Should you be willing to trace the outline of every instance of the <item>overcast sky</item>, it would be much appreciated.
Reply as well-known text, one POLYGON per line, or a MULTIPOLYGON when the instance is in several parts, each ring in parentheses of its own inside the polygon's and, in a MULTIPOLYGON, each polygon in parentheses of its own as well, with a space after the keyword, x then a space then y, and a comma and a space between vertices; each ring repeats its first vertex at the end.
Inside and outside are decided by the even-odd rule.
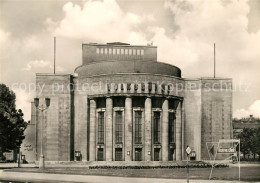
POLYGON ((204 1, 194 0, 172 0, 167 1, 153 0, 115 0, 93 1, 37 0, 0 0, 0 50, 1 68, 0 82, 5 84, 15 91, 17 98, 17 107, 24 111, 26 120, 30 120, 30 103, 36 95, 28 89, 29 83, 35 83, 35 73, 53 72, 53 37, 56 36, 57 44, 57 73, 73 73, 75 67, 81 65, 82 61, 81 44, 91 42, 103 43, 120 41, 132 44, 146 44, 151 42, 158 47, 158 60, 178 66, 182 70, 183 78, 213 77, 213 44, 216 43, 216 71, 217 77, 233 78, 233 117, 247 117, 250 113, 260 117, 260 12, 260 0, 208 0, 204 1), (23 88, 13 87, 15 83, 19 84, 23 88))

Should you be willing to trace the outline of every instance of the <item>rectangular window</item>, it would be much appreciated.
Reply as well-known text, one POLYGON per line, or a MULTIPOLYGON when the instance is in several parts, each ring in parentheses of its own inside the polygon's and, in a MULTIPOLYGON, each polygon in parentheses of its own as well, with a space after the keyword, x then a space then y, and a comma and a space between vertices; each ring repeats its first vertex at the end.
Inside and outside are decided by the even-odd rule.
POLYGON ((138 48, 137 53, 137 55, 140 55, 140 50, 138 48))
POLYGON ((112 50, 113 49, 109 48, 109 54, 112 54, 112 50))
POLYGON ((124 53, 124 49, 121 49, 121 55, 125 54, 124 53))
POLYGON ((133 49, 133 55, 136 55, 136 49, 133 49))
POLYGON ((113 52, 114 56, 116 53, 116 49, 114 47, 113 52))
POLYGON ((142 48, 141 53, 141 55, 144 55, 144 50, 142 48))
POLYGON ((100 49, 98 48, 96 48, 96 53, 99 54, 100 53, 100 49))
POLYGON ((98 112, 98 143, 103 144, 104 142, 104 112, 98 112))
POLYGON ((132 55, 132 49, 129 49, 129 55, 132 55))
POLYGON ((154 120, 153 118, 154 123, 153 127, 154 137, 154 142, 155 144, 158 143, 156 144, 160 143, 160 112, 154 112, 154 117, 153 115, 154 120))
POLYGON ((137 144, 141 144, 142 142, 142 111, 135 111, 135 143, 137 144))
POLYGON ((107 48, 104 49, 105 53, 106 55, 107 53, 107 48))
POLYGON ((169 142, 170 144, 175 142, 174 135, 175 137, 174 130, 175 126, 174 128, 175 118, 175 113, 170 112, 169 115, 169 142))
POLYGON ((125 49, 125 55, 128 55, 128 49, 125 49))
POLYGON ((101 48, 100 51, 101 54, 103 54, 103 48, 101 48))
POLYGON ((117 49, 117 53, 119 56, 120 52, 120 49, 117 49))
POLYGON ((118 143, 122 143, 123 141, 123 125, 122 118, 123 120, 122 115, 122 111, 116 111, 115 114, 115 142, 118 143))

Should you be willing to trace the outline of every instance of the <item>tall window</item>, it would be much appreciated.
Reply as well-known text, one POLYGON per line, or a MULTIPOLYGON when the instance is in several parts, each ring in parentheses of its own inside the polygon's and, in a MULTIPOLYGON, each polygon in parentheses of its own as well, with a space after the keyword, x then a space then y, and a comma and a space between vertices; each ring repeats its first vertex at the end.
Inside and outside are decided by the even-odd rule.
POLYGON ((122 111, 116 111, 115 114, 115 142, 118 143, 122 143, 123 141, 123 130, 122 115, 122 111))
POLYGON ((104 143, 104 112, 98 112, 98 143, 104 143))
POLYGON ((154 120, 153 118, 154 124, 153 128, 154 136, 154 143, 160 143, 160 112, 154 112, 154 120))
POLYGON ((137 144, 141 144, 142 142, 142 111, 136 111, 135 114, 135 143, 137 144))
POLYGON ((175 129, 174 125, 175 119, 175 114, 171 112, 170 114, 169 112, 169 143, 174 143, 175 140, 174 139, 175 134, 174 133, 174 127, 175 129))

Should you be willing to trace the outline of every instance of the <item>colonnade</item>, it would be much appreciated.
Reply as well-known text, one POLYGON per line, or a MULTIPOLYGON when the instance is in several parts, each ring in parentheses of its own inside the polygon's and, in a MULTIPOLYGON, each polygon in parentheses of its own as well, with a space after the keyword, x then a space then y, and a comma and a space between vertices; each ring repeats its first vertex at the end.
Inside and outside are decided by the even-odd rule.
POLYGON ((153 97, 147 96, 145 98, 143 111, 143 120, 142 129, 143 127, 142 143, 136 145, 134 138, 135 133, 133 129, 135 122, 133 118, 133 112, 140 109, 133 109, 133 96, 125 96, 125 104, 123 110, 124 115, 123 122, 123 140, 122 144, 116 144, 114 137, 115 133, 114 118, 113 116, 116 109, 113 105, 113 97, 110 96, 106 98, 105 112, 104 139, 104 144, 98 144, 97 135, 97 98, 91 98, 89 108, 90 106, 89 135, 89 161, 98 161, 97 152, 98 148, 103 148, 102 151, 104 155, 103 161, 115 161, 115 148, 122 148, 122 161, 136 161, 136 149, 140 149, 141 157, 139 160, 144 161, 161 161, 178 160, 182 160, 182 127, 181 106, 180 104, 176 110, 169 109, 169 98, 162 98, 162 108, 152 108, 152 103, 153 97), (160 115, 159 129, 160 133, 160 143, 155 143, 153 137, 154 136, 153 131, 154 126, 153 121, 153 116, 155 111, 158 111, 160 115), (175 144, 169 144, 169 113, 174 112, 176 118, 174 124, 175 144), (170 148, 174 148, 173 158, 169 158, 170 153, 170 148))

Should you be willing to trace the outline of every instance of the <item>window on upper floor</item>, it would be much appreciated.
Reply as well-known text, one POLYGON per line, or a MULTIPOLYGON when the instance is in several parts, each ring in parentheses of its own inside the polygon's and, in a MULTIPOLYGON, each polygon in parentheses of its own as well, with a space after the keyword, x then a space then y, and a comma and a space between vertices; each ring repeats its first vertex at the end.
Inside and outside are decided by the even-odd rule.
POLYGON ((160 112, 156 111, 155 113, 154 111, 153 120, 153 137, 154 137, 153 139, 155 144, 161 143, 160 142, 160 112))
POLYGON ((175 142, 175 138, 174 140, 175 134, 174 135, 175 124, 174 126, 175 122, 176 117, 175 119, 175 113, 171 112, 169 114, 169 142, 170 144, 175 142))
POLYGON ((99 143, 103 144, 104 142, 104 112, 98 112, 98 143, 99 143))
POLYGON ((122 111, 116 111, 115 114, 115 143, 122 143, 123 141, 123 115, 122 111))
POLYGON ((137 144, 141 144, 142 142, 142 111, 135 111, 135 143, 137 144))

